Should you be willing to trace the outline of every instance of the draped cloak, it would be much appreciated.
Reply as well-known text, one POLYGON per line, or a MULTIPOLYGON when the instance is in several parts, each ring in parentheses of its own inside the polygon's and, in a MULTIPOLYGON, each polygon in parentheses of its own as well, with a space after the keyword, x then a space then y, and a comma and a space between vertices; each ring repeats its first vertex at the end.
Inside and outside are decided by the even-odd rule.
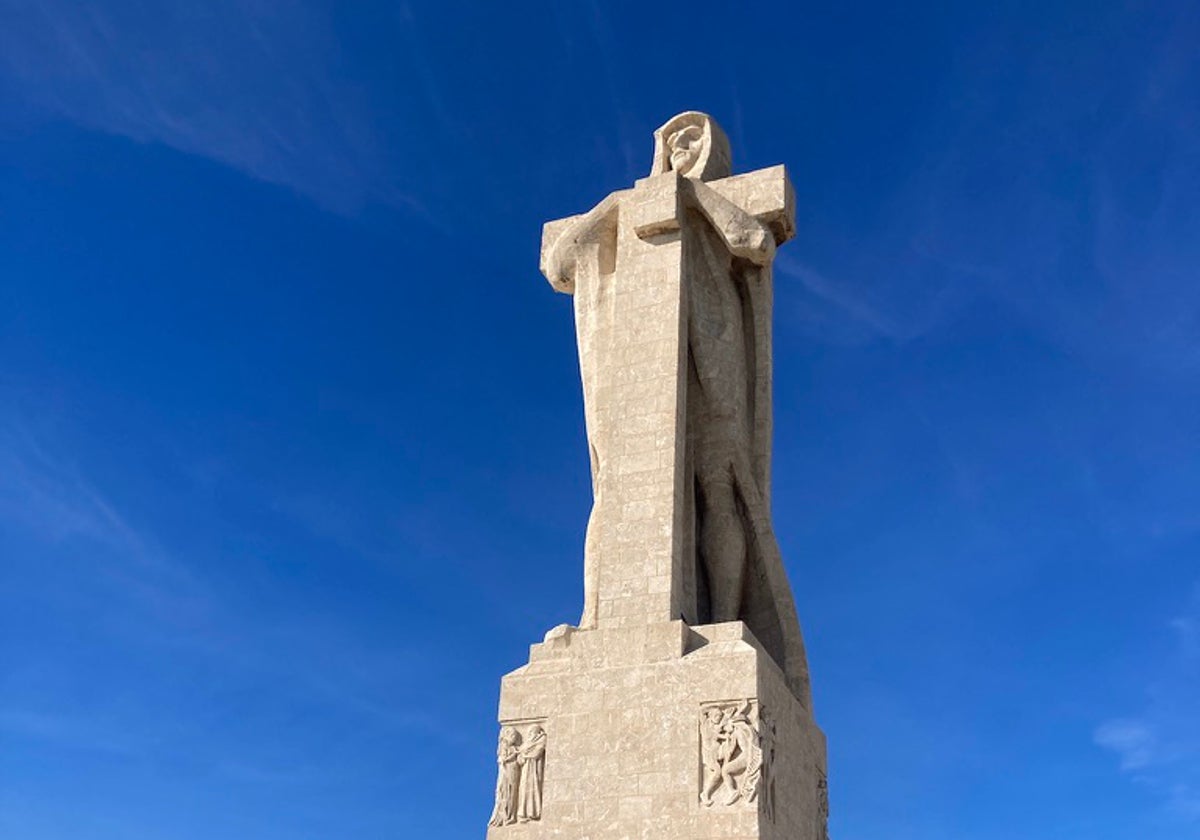
MULTIPOLYGON (((806 655, 792 594, 771 524, 770 489, 772 357, 771 338, 772 284, 770 261, 760 266, 746 254, 745 237, 763 225, 703 183, 730 175, 728 139, 707 115, 686 111, 655 132, 655 156, 651 176, 671 171, 667 138, 680 127, 693 124, 703 129, 703 153, 681 184, 689 209, 682 223, 688 300, 688 484, 690 567, 695 603, 685 604, 682 618, 696 625, 711 620, 706 583, 696 548, 695 458, 724 458, 736 492, 746 542, 745 574, 739 616, 783 671, 793 693, 810 709, 811 701, 806 655), (732 374, 744 383, 725 395, 704 387, 727 379, 732 374), (715 445, 721 452, 694 450, 715 445)), ((559 289, 574 291, 577 338, 593 477, 594 505, 588 528, 589 545, 604 507, 603 488, 604 442, 595 435, 597 410, 607 374, 619 366, 615 349, 605 338, 614 334, 612 297, 620 272, 614 256, 619 210, 633 190, 614 192, 562 234, 555 250, 569 250, 574 270, 568 283, 559 279, 559 289)), ((585 609, 581 627, 595 622, 596 567, 590 546, 585 551, 585 609)))

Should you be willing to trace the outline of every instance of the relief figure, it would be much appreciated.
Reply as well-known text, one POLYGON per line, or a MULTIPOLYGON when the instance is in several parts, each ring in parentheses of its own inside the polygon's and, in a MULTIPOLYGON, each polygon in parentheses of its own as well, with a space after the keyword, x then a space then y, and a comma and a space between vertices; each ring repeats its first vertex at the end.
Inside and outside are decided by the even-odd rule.
POLYGON ((518 821, 523 822, 540 819, 541 815, 546 739, 545 730, 539 725, 535 724, 529 730, 525 741, 519 751, 517 761, 520 766, 520 798, 517 814, 518 821))
POLYGON ((505 826, 517 820, 520 767, 518 763, 520 736, 516 730, 510 727, 503 727, 500 734, 497 753, 498 773, 494 809, 488 824, 492 826, 505 826))
POLYGON ((702 709, 700 727, 700 741, 702 772, 700 803, 706 807, 731 805, 739 801, 754 802, 758 796, 764 773, 763 754, 759 733, 757 703, 751 699, 735 703, 712 705, 702 709))
POLYGON ((528 727, 523 736, 517 727, 509 725, 502 726, 497 752, 497 779, 494 808, 488 824, 496 828, 541 819, 546 745, 546 734, 542 725, 534 723, 528 727))

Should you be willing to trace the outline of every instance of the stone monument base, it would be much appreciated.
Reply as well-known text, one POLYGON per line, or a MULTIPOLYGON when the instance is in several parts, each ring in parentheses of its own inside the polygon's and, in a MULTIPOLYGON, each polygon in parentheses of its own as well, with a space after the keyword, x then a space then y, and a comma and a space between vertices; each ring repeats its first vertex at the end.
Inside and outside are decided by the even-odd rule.
POLYGON ((680 620, 637 626, 580 630, 565 626, 550 631, 543 643, 531 646, 530 663, 503 677, 500 700, 501 750, 510 744, 511 775, 506 777, 501 759, 501 784, 512 781, 514 809, 497 806, 487 840, 782 840, 826 840, 827 803, 825 739, 810 713, 788 689, 782 672, 741 621, 690 627, 680 620), (520 774, 526 759, 517 759, 522 741, 542 746, 537 771, 520 774))

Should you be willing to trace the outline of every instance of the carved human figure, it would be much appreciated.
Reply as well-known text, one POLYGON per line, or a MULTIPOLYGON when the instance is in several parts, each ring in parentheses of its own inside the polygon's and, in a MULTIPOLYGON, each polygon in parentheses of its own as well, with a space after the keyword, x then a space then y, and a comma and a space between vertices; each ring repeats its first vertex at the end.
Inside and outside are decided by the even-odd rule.
POLYGON ((517 760, 520 770, 520 794, 517 809, 517 820, 522 823, 540 819, 542 807, 542 797, 546 743, 546 733, 540 725, 534 724, 528 731, 524 742, 520 748, 517 760))
POLYGON ((700 799, 704 806, 729 806, 740 800, 752 802, 757 798, 764 770, 763 758, 753 701, 747 700, 740 703, 723 706, 713 706, 703 710, 701 718, 701 761, 703 770, 700 799))
POLYGON ((488 824, 497 827, 514 823, 518 820, 521 767, 519 762, 521 738, 516 729, 508 726, 501 728, 497 752, 498 772, 494 808, 488 824))
POLYGON ((748 700, 745 705, 735 713, 732 723, 734 738, 738 743, 739 752, 745 757, 744 773, 739 788, 740 793, 749 801, 753 801, 758 797, 764 772, 764 758, 761 746, 760 726, 756 725, 751 708, 751 704, 748 700))
POLYGON ((725 795, 723 804, 731 804, 741 798, 752 801, 756 795, 762 756, 757 743, 757 736, 749 717, 749 701, 742 706, 727 712, 724 730, 724 740, 722 745, 723 759, 721 766, 721 774, 725 795))
MULTIPOLYGON (((688 215, 681 225, 689 281, 688 341, 689 371, 687 427, 695 489, 700 561, 705 571, 700 621, 728 621, 740 618, 752 516, 764 522, 767 515, 763 510, 769 440, 753 440, 754 423, 770 408, 760 402, 769 397, 768 301, 758 299, 765 293, 758 271, 772 261, 776 245, 768 227, 702 183, 731 175, 729 142, 708 115, 685 111, 658 130, 652 176, 674 171, 686 179, 678 187, 688 215)), ((548 256, 546 270, 552 282, 564 287, 599 232, 614 225, 620 194, 614 194, 578 220, 559 239, 548 256)), ((593 541, 596 513, 603 505, 598 474, 607 458, 597 434, 596 361, 580 352, 596 499, 587 541, 593 541)), ((585 608, 580 627, 594 626, 596 610, 594 552, 585 551, 585 608)), ((577 306, 577 318, 589 315, 591 308, 577 306)), ((577 296, 595 293, 600 287, 576 290, 577 296)), ((582 336, 592 325, 581 325, 582 336)))
POLYGON ((722 713, 719 707, 714 706, 702 710, 700 726, 701 734, 700 742, 702 773, 700 800, 703 805, 710 806, 713 801, 713 795, 722 783, 721 762, 721 737, 722 713))
MULTIPOLYGON (((748 519, 764 492, 756 472, 753 423, 765 406, 756 405, 756 361, 763 355, 752 296, 762 291, 758 270, 774 259, 774 238, 765 226, 699 182, 691 186, 697 207, 692 211, 693 223, 681 225, 688 276, 688 437, 694 486, 699 558, 703 574, 702 620, 718 622, 742 619, 748 545, 754 537, 748 519)), ((728 150, 715 148, 723 139, 706 119, 685 115, 679 128, 664 127, 669 166, 688 179, 728 175, 728 150)))
MULTIPOLYGON (((670 516, 672 563, 669 587, 672 616, 697 624, 742 620, 785 672, 795 696, 809 704, 808 673, 794 604, 770 521, 771 349, 771 266, 777 242, 790 236, 790 215, 785 199, 765 210, 763 200, 733 200, 726 195, 753 196, 786 185, 751 172, 740 191, 731 186, 731 154, 727 138, 710 116, 686 111, 657 129, 651 174, 630 190, 615 191, 588 212, 556 224, 545 243, 542 270, 556 289, 573 293, 594 499, 585 539, 583 629, 595 627, 600 619, 601 565, 621 562, 630 503, 645 498, 628 492, 635 467, 625 419, 637 415, 638 407, 614 402, 625 390, 629 353, 652 332, 657 349, 682 340, 676 358, 663 357, 662 370, 646 366, 636 384, 663 389, 644 398, 661 412, 665 397, 684 397, 681 447, 673 455, 681 492, 672 497, 670 516), (653 287, 646 281, 661 272, 678 272, 684 330, 670 338, 661 323, 639 325, 642 304, 632 306, 622 289, 653 287), (672 265, 654 254, 660 246, 680 261, 672 265)), ((661 428, 673 435, 680 427, 665 419, 661 428)))
POLYGON ((669 161, 671 169, 687 177, 699 161, 704 148, 704 135, 703 128, 693 122, 673 131, 667 138, 667 143, 669 154, 669 161))

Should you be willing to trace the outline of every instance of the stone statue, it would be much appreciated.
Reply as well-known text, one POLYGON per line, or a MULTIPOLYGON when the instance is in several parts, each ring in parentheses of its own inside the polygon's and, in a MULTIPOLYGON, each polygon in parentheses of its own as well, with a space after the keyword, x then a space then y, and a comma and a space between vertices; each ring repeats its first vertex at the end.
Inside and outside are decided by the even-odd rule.
POLYGON ((821 840, 818 777, 826 768, 826 740, 815 722, 800 624, 770 519, 772 263, 776 248, 794 235, 795 197, 783 165, 732 175, 730 143, 711 117, 689 110, 656 130, 650 175, 608 195, 589 211, 544 224, 540 267, 555 290, 572 296, 593 496, 584 543, 584 606, 578 626, 557 625, 502 682, 497 716, 501 723, 496 804, 487 840, 744 838, 821 840))
MULTIPOLYGON (((732 183, 730 146, 723 130, 706 114, 685 111, 657 129, 651 175, 631 191, 616 191, 587 213, 547 227, 543 269, 556 289, 574 293, 577 336, 595 497, 585 539, 583 630, 597 625, 605 598, 602 567, 621 562, 635 528, 626 523, 643 465, 616 462, 638 460, 630 424, 642 420, 614 407, 613 394, 639 386, 653 399, 655 381, 639 381, 627 366, 642 337, 662 331, 635 319, 655 317, 647 310, 624 311, 621 285, 641 280, 651 301, 659 271, 677 271, 684 279, 681 343, 687 354, 669 374, 678 375, 684 418, 659 409, 663 431, 682 426, 677 512, 663 510, 663 515, 679 516, 678 544, 672 544, 672 615, 693 624, 742 620, 786 672, 796 696, 808 703, 807 666, 791 593, 770 522, 771 372, 771 266, 777 242, 791 235, 789 208, 774 206, 758 215, 725 195, 732 183)), ((613 573, 614 589, 633 572, 613 573)), ((665 336, 646 348, 667 346, 665 336)), ((659 405, 675 392, 664 389, 659 405)), ((755 185, 745 192, 755 200, 755 185)))
POLYGON ((521 737, 515 728, 503 727, 500 734, 497 753, 498 773, 494 809, 488 823, 492 826, 503 826, 517 822, 519 809, 519 793, 521 770, 519 762, 521 737))
POLYGON ((529 729, 526 738, 519 751, 517 762, 520 767, 520 796, 517 811, 517 818, 520 823, 541 819, 542 795, 546 742, 546 733, 540 725, 535 724, 529 729))
POLYGON ((758 369, 758 359, 769 359, 767 311, 758 298, 765 292, 760 270, 774 258, 775 243, 767 227, 707 187, 701 182, 730 175, 729 142, 710 118, 689 112, 671 120, 655 136, 666 149, 655 156, 659 166, 665 151, 669 168, 701 183, 690 184, 694 203, 690 213, 693 223, 681 226, 685 253, 690 254, 689 275, 687 425, 701 566, 698 620, 718 622, 740 619, 748 561, 748 546, 755 542, 753 517, 761 516, 770 440, 755 440, 755 418, 769 411, 770 379, 758 369))

